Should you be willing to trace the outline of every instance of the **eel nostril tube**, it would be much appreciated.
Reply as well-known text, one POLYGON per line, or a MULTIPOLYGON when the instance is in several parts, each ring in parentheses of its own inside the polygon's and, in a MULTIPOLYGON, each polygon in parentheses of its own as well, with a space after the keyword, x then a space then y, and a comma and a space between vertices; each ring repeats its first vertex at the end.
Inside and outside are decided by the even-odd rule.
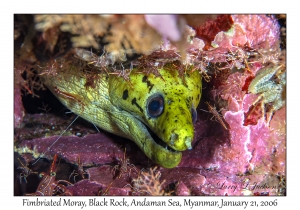
POLYGON ((185 140, 185 144, 190 151, 192 148, 191 141, 192 143, 192 137, 186 137, 185 140))

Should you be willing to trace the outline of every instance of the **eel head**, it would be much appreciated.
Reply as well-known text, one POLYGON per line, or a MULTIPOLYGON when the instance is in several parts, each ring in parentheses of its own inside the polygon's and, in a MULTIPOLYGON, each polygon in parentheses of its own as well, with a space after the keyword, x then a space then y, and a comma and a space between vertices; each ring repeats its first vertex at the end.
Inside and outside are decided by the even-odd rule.
POLYGON ((178 71, 174 69, 166 69, 164 68, 159 70, 160 77, 153 74, 144 74, 135 70, 129 76, 131 82, 124 82, 123 78, 117 77, 111 77, 109 84, 109 93, 112 104, 129 113, 135 118, 141 122, 134 130, 135 133, 143 133, 146 135, 132 135, 132 140, 136 142, 149 158, 166 168, 172 168, 179 164, 181 157, 181 152, 192 148, 192 143, 194 136, 194 123, 197 118, 197 114, 196 109, 200 101, 202 87, 200 71, 191 71, 187 70, 183 75, 179 75, 178 71), (140 136, 148 136, 144 138, 140 136))

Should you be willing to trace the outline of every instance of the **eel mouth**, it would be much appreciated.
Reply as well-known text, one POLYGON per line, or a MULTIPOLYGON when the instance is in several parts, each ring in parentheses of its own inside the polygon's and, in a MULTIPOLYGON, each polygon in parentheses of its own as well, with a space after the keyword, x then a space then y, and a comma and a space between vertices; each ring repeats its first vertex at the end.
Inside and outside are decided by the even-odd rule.
POLYGON ((148 133, 149 133, 156 144, 160 146, 164 149, 170 152, 175 153, 179 153, 179 151, 174 150, 174 149, 167 145, 167 143, 166 143, 157 136, 148 126, 143 123, 147 129, 148 133))

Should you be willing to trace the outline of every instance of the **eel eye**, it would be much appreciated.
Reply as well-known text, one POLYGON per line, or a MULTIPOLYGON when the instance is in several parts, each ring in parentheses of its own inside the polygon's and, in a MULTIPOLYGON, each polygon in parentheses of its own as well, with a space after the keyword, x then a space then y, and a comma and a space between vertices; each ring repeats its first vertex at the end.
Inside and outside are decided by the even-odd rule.
POLYGON ((196 109, 192 108, 191 111, 192 116, 192 120, 193 124, 195 124, 197 120, 197 113, 196 109))
POLYGON ((164 108, 164 100, 162 95, 154 95, 149 98, 147 104, 147 110, 148 114, 152 117, 156 117, 160 116, 163 112, 164 108))

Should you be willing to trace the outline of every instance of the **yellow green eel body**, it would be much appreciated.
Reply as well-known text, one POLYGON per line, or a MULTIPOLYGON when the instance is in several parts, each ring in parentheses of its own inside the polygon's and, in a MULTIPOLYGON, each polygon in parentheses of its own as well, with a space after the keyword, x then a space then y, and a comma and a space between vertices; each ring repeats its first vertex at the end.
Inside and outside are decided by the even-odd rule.
POLYGON ((126 81, 121 76, 106 73, 92 74, 83 73, 76 65, 70 64, 67 69, 61 69, 57 75, 43 75, 44 82, 47 86, 60 101, 73 112, 103 129, 114 134, 127 138, 135 142, 139 147, 150 159, 166 168, 171 168, 175 167, 180 163, 182 156, 182 151, 192 148, 191 144, 194 137, 194 131, 193 118, 196 118, 196 109, 200 101, 202 86, 200 73, 196 69, 195 71, 187 70, 183 75, 179 75, 178 70, 174 69, 175 65, 169 64, 161 69, 159 69, 160 76, 142 73, 140 69, 133 69, 129 76, 130 80, 126 81), (162 143, 157 143, 150 134, 149 130, 156 134, 162 143))

